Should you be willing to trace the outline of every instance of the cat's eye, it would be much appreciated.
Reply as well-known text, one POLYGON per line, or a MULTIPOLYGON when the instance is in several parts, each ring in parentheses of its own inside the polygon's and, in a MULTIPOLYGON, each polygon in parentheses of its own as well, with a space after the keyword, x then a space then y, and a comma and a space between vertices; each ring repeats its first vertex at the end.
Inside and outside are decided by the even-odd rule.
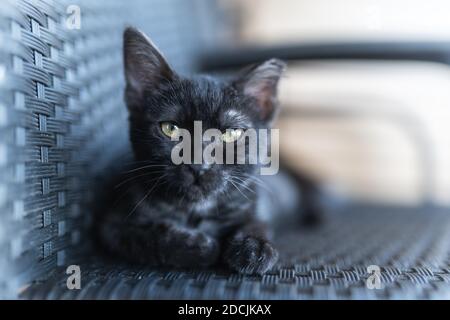
POLYGON ((171 122, 162 122, 160 125, 163 133, 170 138, 174 138, 177 134, 179 130, 179 127, 175 124, 171 122))
POLYGON ((221 137, 223 142, 227 143, 231 143, 236 141, 242 136, 243 132, 243 130, 241 129, 227 129, 222 135, 221 137))

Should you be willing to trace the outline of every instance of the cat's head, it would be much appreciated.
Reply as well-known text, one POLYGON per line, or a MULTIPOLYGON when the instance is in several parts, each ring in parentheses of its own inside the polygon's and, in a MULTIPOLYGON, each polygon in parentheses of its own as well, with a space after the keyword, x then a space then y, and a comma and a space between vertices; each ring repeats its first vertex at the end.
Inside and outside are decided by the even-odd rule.
MULTIPOLYGON (((249 67, 232 80, 226 81, 208 77, 186 78, 177 74, 169 65, 160 52, 144 34, 133 28, 127 28, 124 33, 124 57, 126 86, 125 97, 129 112, 130 128, 130 136, 136 160, 143 168, 138 170, 135 174, 142 174, 141 179, 149 189, 154 187, 153 193, 165 195, 174 199, 184 199, 191 202, 201 201, 246 182, 256 169, 258 165, 244 164, 214 164, 210 165, 192 164, 175 164, 172 160, 172 150, 179 142, 170 140, 172 133, 180 128, 193 131, 195 121, 201 121, 203 131, 212 128, 225 132, 229 129, 234 129, 237 136, 238 130, 268 128, 274 119, 278 106, 276 95, 278 82, 285 68, 283 61, 272 59, 261 64, 249 67)), ((232 141, 235 137, 227 136, 228 143, 246 143, 246 139, 232 141)))

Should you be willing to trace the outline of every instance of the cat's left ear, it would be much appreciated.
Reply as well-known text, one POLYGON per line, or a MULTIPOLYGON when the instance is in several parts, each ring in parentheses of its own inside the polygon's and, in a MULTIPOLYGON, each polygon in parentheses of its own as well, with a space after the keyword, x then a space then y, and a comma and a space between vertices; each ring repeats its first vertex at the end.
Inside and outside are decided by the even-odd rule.
POLYGON ((270 123, 274 119, 278 107, 277 92, 278 83, 282 75, 286 68, 286 63, 278 59, 270 59, 270 60, 244 70, 242 74, 233 82, 233 86, 242 93, 255 99, 256 102, 259 109, 260 118, 262 121, 270 123))
POLYGON ((127 85, 127 92, 134 97, 142 97, 143 92, 147 90, 157 90, 161 83, 173 80, 176 76, 174 71, 172 70, 162 54, 146 35, 140 31, 129 26, 125 31, 123 36, 124 44, 124 55, 125 77, 127 85))

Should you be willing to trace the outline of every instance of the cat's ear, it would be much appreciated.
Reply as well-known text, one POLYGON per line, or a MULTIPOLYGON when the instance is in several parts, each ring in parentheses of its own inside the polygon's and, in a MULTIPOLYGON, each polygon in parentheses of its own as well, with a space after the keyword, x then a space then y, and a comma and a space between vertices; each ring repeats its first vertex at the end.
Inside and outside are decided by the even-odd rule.
POLYGON ((161 82, 173 80, 175 74, 170 67, 160 52, 147 36, 135 28, 129 27, 124 32, 123 38, 124 44, 124 55, 125 77, 127 85, 127 91, 131 91, 133 94, 141 97, 145 90, 157 89, 161 82))
POLYGON ((278 102, 277 101, 277 91, 278 83, 286 67, 286 63, 278 59, 271 59, 258 65, 245 69, 237 79, 233 81, 233 86, 242 93, 247 96, 254 98, 259 109, 260 119, 263 121, 268 122, 272 121, 276 114, 278 102))

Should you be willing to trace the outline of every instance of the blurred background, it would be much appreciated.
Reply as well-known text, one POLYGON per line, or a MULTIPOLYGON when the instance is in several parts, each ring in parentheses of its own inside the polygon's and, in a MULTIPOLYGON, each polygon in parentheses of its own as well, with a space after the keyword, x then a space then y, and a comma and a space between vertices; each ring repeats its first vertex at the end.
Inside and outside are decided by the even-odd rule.
MULTIPOLYGON (((90 256, 80 249, 89 246, 86 234, 90 224, 90 206, 95 200, 96 182, 109 173, 108 167, 129 151, 126 110, 123 99, 122 33, 126 25, 136 26, 149 35, 178 72, 189 74, 201 72, 222 74, 274 56, 288 61, 288 70, 280 85, 281 114, 276 126, 280 129, 281 156, 292 167, 313 177, 336 199, 356 203, 403 207, 450 207, 450 29, 450 2, 445 0, 342 0, 338 1, 310 0, 0 0, 0 296, 15 297, 34 281, 47 279, 61 268, 90 256)), ((294 270, 310 270, 310 261, 315 260, 319 271, 324 261, 351 269, 366 258, 396 266, 417 263, 411 252, 424 261, 446 269, 448 229, 442 219, 426 232, 417 232, 424 223, 411 224, 411 234, 429 237, 407 251, 412 242, 391 241, 381 233, 371 233, 374 241, 365 247, 350 250, 340 265, 323 250, 315 255, 312 247, 303 248, 305 264, 294 270), (381 237, 398 249, 385 251, 380 244, 381 237), (434 242, 436 250, 427 250, 434 242), (353 256, 360 251, 363 258, 353 256)), ((339 236, 339 232, 352 236, 355 229, 365 238, 365 221, 355 227, 350 219, 326 234, 335 234, 342 244, 367 242, 339 236)), ((381 226, 391 225, 391 215, 386 210, 387 220, 379 222, 381 226)), ((404 219, 392 228, 391 235, 396 235, 404 219)), ((289 243, 321 243, 316 238, 309 242, 294 240, 289 243)), ((414 273, 413 279, 420 277, 431 272, 414 273)), ((317 277, 312 275, 308 283, 313 283, 317 277)), ((52 290, 52 282, 44 290, 52 290)))
MULTIPOLYGON (((278 125, 280 129, 282 155, 288 158, 291 164, 311 174, 333 192, 357 201, 403 204, 417 204, 429 200, 444 205, 450 204, 450 92, 450 70, 447 64, 411 60, 393 61, 388 58, 379 60, 349 59, 336 61, 331 58, 326 60, 291 61, 287 74, 280 86, 280 96, 283 108, 278 125)), ((331 1, 283 0, 246 0, 242 1, 219 1, 219 6, 228 13, 232 24, 231 40, 233 46, 280 47, 325 44, 358 44, 383 42, 388 44, 378 49, 389 52, 391 47, 412 42, 445 42, 450 40, 450 21, 447 16, 450 4, 443 0, 422 1, 354 0, 331 1)))

